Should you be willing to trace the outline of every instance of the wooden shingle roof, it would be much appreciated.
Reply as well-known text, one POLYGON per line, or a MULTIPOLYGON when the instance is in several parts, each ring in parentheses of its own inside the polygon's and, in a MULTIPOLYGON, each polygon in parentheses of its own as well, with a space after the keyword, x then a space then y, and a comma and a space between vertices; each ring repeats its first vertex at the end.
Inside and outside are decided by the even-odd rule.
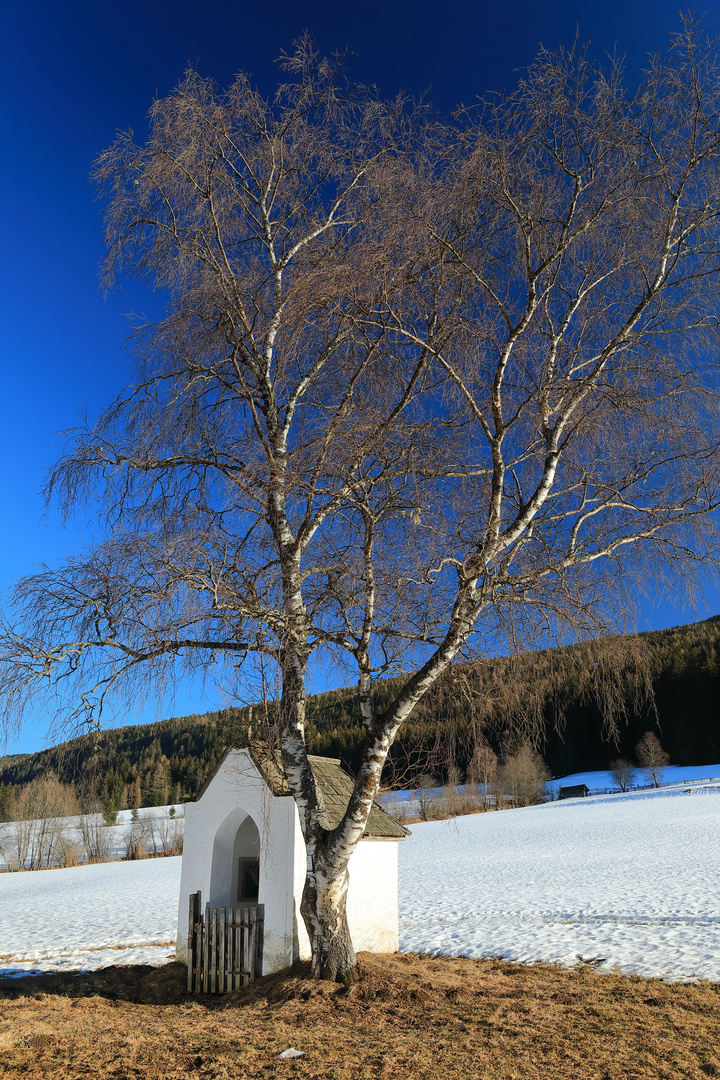
MULTIPOLYGON (((308 755, 309 763, 324 805, 324 813, 320 820, 324 827, 332 829, 338 825, 347 807, 353 788, 353 780, 341 767, 340 760, 316 756, 308 755)), ((371 808, 363 837, 381 837, 402 839, 410 833, 375 802, 371 808)))
MULTIPOLYGON (((339 759, 308 755, 308 760, 311 767, 320 799, 324 808, 319 822, 326 828, 333 829, 338 825, 347 807, 353 788, 353 780, 343 769, 339 759)), ((291 793, 284 775, 279 755, 260 742, 244 746, 238 744, 232 749, 247 749, 274 796, 289 796, 291 793)), ((404 839, 410 831, 400 824, 374 801, 363 836, 370 838, 404 839)))

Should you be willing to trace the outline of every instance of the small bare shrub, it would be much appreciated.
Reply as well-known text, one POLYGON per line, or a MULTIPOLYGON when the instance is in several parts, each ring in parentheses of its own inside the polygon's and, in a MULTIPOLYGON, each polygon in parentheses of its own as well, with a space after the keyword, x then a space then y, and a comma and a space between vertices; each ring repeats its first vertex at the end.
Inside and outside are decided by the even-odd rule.
POLYGON ((448 775, 448 783, 439 793, 433 807, 433 818, 443 818, 461 816, 480 812, 485 809, 484 800, 484 794, 476 783, 460 784, 461 776, 458 768, 450 768, 448 775))
POLYGON ((178 815, 174 807, 171 807, 167 817, 157 819, 153 822, 154 846, 157 852, 164 856, 175 856, 182 853, 183 848, 184 814, 178 815))
POLYGON ((386 811, 397 821, 401 824, 408 824, 416 819, 416 814, 414 813, 413 804, 410 799, 402 800, 398 799, 393 801, 382 800, 381 804, 386 811))
POLYGON ((468 769, 468 781, 477 788, 478 797, 482 802, 483 808, 487 810, 497 805, 497 756, 487 742, 476 742, 468 769))
POLYGON ((65 830, 62 835, 58 845, 57 858, 58 865, 62 867, 70 867, 79 865, 83 862, 85 855, 85 846, 83 841, 77 837, 72 835, 70 830, 65 830))
POLYGON ((622 792, 626 792, 633 786, 635 778, 635 769, 631 762, 624 758, 618 758, 610 763, 609 767, 613 778, 614 783, 622 792))
POLYGON ((523 807, 539 803, 545 795, 545 786, 550 774, 542 759, 531 747, 524 745, 519 748, 515 754, 507 758, 498 772, 498 785, 504 797, 516 807, 523 807))
POLYGON ((420 818, 424 821, 437 820, 446 817, 443 800, 438 791, 438 785, 437 778, 429 773, 420 777, 417 794, 420 818))
POLYGON ((86 853, 87 861, 91 863, 97 863, 109 861, 112 855, 111 833, 106 825, 102 812, 99 808, 82 816, 79 825, 86 853))
POLYGON ((132 821, 125 834, 126 860, 137 860, 146 858, 154 849, 153 825, 148 819, 138 817, 137 820, 132 821))

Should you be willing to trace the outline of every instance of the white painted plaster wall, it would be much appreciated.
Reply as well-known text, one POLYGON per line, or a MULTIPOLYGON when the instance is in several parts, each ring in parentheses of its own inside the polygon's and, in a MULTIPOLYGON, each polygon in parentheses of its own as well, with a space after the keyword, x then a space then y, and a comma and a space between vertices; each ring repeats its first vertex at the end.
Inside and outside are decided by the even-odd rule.
MULTIPOLYGON (((350 932, 355 949, 373 952, 395 952, 399 946, 398 911, 398 841, 390 839, 366 839, 359 842, 349 861, 350 878, 347 901, 347 913, 350 932)), ((297 940, 296 959, 311 959, 310 943, 300 911, 300 905, 306 870, 306 848, 296 808, 295 813, 295 855, 294 859, 295 921, 297 928, 297 940)))
POLYGON ((302 833, 297 807, 294 806, 293 834, 294 838, 293 867, 293 914, 294 936, 294 963, 298 960, 309 960, 311 956, 311 949, 309 939, 301 913, 300 908, 307 867, 307 854, 305 842, 302 833))
POLYGON ((265 904, 265 927, 263 953, 263 973, 269 973, 289 966, 294 960, 293 906, 292 902, 293 884, 292 864, 294 840, 293 831, 295 807, 291 797, 274 798, 246 750, 233 750, 224 761, 199 801, 186 806, 186 828, 181 877, 176 955, 179 961, 187 963, 188 898, 191 893, 201 890, 203 906, 207 902, 216 907, 236 904, 237 872, 238 830, 247 835, 247 817, 253 820, 259 835, 260 883, 258 902, 265 904))
POLYGON ((396 952, 399 947, 398 912, 398 846, 401 841, 389 839, 366 839, 360 841, 352 855, 349 864, 350 879, 347 905, 348 921, 352 939, 355 949, 373 952, 396 952))

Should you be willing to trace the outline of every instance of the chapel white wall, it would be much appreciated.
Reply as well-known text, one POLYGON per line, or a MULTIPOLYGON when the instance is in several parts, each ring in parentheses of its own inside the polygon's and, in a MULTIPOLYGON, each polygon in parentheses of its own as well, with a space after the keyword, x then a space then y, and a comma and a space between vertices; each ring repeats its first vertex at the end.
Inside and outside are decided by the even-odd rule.
MULTIPOLYGON (((351 939, 355 949, 380 953, 397 951, 399 947, 398 914, 398 840, 364 838, 359 842, 349 860, 349 883, 347 901, 347 915, 351 939)), ((295 921, 297 928, 297 939, 294 959, 307 960, 311 958, 310 942, 300 911, 300 906, 306 871, 307 854, 298 814, 295 807, 295 842, 294 871, 295 921)))
POLYGON ((247 750, 232 750, 198 802, 186 805, 185 836, 181 876, 176 956, 179 961, 187 964, 188 900, 190 894, 201 890, 203 903, 217 907, 236 905, 237 872, 234 864, 237 833, 249 815, 258 829, 260 856, 260 902, 265 904, 265 929, 263 947, 263 974, 281 970, 294 962, 293 852, 295 803, 291 797, 273 798, 247 750))
POLYGON ((359 842, 349 861, 350 878, 347 903, 348 924, 355 949, 381 953, 398 951, 399 945, 398 914, 398 854, 399 840, 365 838, 359 842))

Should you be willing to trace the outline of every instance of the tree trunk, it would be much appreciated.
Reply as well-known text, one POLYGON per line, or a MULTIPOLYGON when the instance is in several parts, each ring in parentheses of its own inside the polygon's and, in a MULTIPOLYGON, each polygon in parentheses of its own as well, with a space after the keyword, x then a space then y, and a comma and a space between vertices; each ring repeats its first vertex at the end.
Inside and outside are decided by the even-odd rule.
MULTIPOLYGON (((286 777, 295 798, 307 847, 309 867, 301 901, 301 912, 311 944, 313 977, 347 984, 355 980, 356 960, 346 916, 346 902, 349 879, 347 865, 354 846, 335 840, 339 853, 328 851, 326 831, 318 822, 319 807, 313 774, 308 762, 304 739, 306 655, 302 647, 305 643, 305 628, 301 625, 301 630, 295 634, 296 640, 284 649, 281 706, 282 725, 280 734, 282 758, 286 777), (297 638, 302 640, 299 648, 297 638)), ((295 596, 295 609, 304 611, 301 598, 295 596)))
POLYGON ((317 978, 348 984, 356 979, 356 958, 347 922, 346 905, 349 876, 347 868, 332 872, 317 865, 313 871, 308 871, 301 901, 301 911, 310 940, 312 952, 312 975, 317 978))

